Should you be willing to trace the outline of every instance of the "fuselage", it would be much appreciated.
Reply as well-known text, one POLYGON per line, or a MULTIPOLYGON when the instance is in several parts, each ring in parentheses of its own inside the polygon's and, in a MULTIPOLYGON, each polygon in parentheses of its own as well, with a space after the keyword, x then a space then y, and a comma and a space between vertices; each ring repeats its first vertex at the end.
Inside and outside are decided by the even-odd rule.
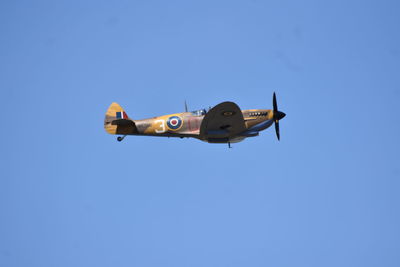
POLYGON ((239 142, 248 137, 258 136, 259 132, 268 128, 273 124, 273 111, 269 109, 252 109, 250 110, 242 110, 246 130, 236 136, 232 136, 228 139, 208 138, 208 136, 201 133, 201 124, 206 114, 206 110, 202 110, 191 112, 176 113, 140 120, 133 120, 137 130, 132 135, 166 136, 171 137, 191 137, 199 139, 203 141, 215 143, 239 142))

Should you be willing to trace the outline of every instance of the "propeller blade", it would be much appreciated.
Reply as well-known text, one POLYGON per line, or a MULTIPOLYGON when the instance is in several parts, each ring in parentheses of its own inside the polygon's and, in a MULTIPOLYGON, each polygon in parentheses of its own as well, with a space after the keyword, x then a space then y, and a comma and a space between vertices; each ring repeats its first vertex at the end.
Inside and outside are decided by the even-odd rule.
POLYGON ((273 96, 273 108, 274 114, 278 111, 277 100, 276 99, 276 95, 274 91, 273 96))
POLYGON ((279 126, 279 122, 277 119, 275 122, 275 128, 278 141, 280 141, 280 135, 279 126))

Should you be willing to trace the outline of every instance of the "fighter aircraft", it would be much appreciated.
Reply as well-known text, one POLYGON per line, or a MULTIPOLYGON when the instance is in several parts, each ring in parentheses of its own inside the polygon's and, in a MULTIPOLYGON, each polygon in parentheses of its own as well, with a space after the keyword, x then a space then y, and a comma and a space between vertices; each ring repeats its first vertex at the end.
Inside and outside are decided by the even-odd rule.
POLYGON ((263 131, 275 123, 275 129, 278 140, 280 140, 279 121, 287 115, 278 110, 275 91, 273 97, 273 109, 261 109, 241 110, 234 102, 224 102, 219 104, 208 110, 204 109, 189 112, 185 102, 185 112, 138 120, 131 119, 120 105, 115 102, 111 104, 106 113, 104 124, 105 129, 108 133, 116 135, 123 135, 117 137, 117 141, 121 141, 128 135, 151 136, 174 137, 192 137, 210 143, 228 143, 230 148, 232 143, 239 142, 249 137, 258 136, 260 131, 263 131))

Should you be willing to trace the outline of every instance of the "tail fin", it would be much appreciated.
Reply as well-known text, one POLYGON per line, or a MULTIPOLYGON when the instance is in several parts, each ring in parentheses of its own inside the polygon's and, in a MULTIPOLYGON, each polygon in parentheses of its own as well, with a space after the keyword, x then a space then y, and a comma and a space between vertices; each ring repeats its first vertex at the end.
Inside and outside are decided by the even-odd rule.
POLYGON ((130 119, 124 110, 118 103, 114 102, 109 106, 109 107, 106 113, 104 123, 104 127, 107 132, 111 134, 131 134, 135 133, 136 129, 135 123, 130 119))

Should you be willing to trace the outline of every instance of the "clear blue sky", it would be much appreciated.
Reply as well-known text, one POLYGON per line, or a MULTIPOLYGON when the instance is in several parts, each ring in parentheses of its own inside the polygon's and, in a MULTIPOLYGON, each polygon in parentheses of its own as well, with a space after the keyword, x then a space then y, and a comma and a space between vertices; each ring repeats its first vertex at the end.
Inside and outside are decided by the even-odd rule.
POLYGON ((2 1, 0 5, 0 97, 3 111, 1 132, 0 195, 0 267, 88 266, 199 266, 333 266, 400 266, 400 123, 399 119, 400 87, 400 7, 398 1, 255 1, 2 1), (227 100, 234 101, 243 109, 272 107, 272 92, 277 91, 279 107, 288 115, 281 123, 281 142, 277 142, 273 128, 263 132, 259 137, 248 139, 229 150, 226 145, 207 144, 193 139, 170 139, 146 137, 128 137, 121 144, 103 130, 104 113, 111 102, 118 101, 132 118, 137 119, 183 111, 185 98, 191 110, 211 106, 227 100))

